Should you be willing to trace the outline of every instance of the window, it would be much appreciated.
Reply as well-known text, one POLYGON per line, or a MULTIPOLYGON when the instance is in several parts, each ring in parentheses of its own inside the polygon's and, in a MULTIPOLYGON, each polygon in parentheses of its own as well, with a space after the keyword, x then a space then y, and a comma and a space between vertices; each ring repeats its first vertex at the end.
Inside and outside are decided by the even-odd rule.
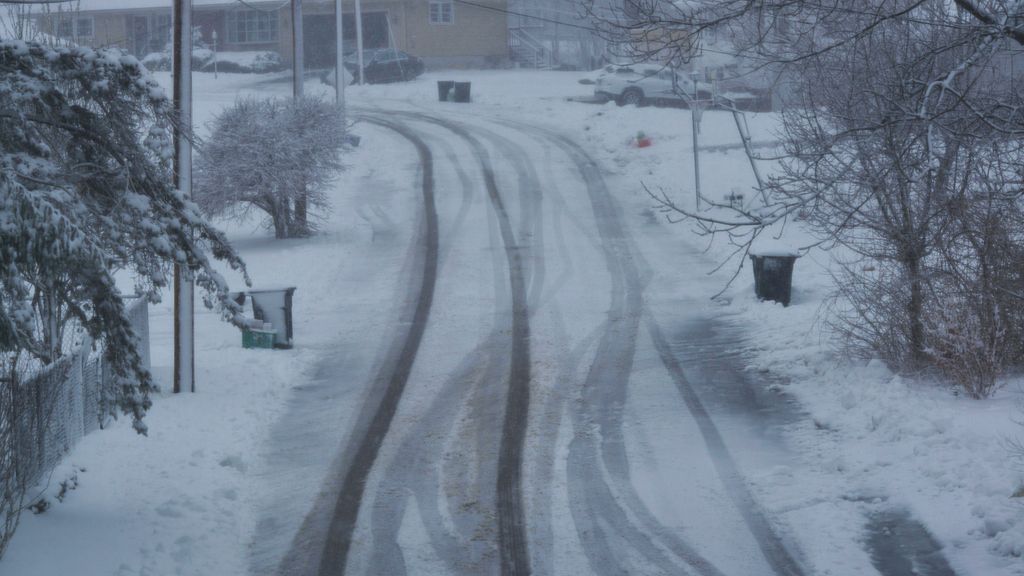
POLYGON ((241 44, 250 43, 265 43, 278 41, 278 18, 277 11, 237 10, 228 13, 227 24, 228 42, 241 44))
POLYGON ((430 0, 429 7, 430 24, 454 24, 454 9, 452 0, 430 0))
POLYGON ((69 38, 74 36, 74 27, 73 29, 74 21, 69 18, 65 18, 58 21, 58 34, 60 37, 69 38))
POLYGON ((90 17, 81 17, 76 19, 76 37, 91 38, 93 35, 93 19, 90 17))
POLYGON ((92 38, 94 29, 94 22, 92 17, 75 17, 67 16, 62 18, 58 22, 57 35, 66 38, 92 38))
POLYGON ((156 52, 161 50, 172 42, 173 38, 173 29, 172 14, 168 13, 166 14, 158 14, 150 16, 150 21, 149 28, 151 31, 149 35, 150 47, 150 52, 156 52))

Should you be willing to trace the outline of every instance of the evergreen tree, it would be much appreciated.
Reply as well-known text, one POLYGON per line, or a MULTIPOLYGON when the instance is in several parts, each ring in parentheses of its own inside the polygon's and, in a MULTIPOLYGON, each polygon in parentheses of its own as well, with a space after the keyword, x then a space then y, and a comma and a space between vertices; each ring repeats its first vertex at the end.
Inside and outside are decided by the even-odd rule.
POLYGON ((240 308, 229 298, 226 282, 211 266, 211 256, 244 273, 244 266, 221 233, 204 221, 197 206, 174 187, 171 171, 173 111, 169 100, 136 59, 116 50, 94 50, 76 47, 56 48, 19 41, 1 41, 0 46, 0 367, 8 373, 17 357, 27 355, 48 364, 59 352, 44 316, 57 309, 62 317, 75 319, 94 338, 103 341, 107 364, 117 379, 116 405, 132 416, 136 431, 146 432, 142 420, 154 385, 141 361, 114 274, 119 268, 134 273, 138 290, 155 301, 159 291, 167 285, 175 263, 206 292, 205 305, 218 308, 228 321, 240 322, 240 308))

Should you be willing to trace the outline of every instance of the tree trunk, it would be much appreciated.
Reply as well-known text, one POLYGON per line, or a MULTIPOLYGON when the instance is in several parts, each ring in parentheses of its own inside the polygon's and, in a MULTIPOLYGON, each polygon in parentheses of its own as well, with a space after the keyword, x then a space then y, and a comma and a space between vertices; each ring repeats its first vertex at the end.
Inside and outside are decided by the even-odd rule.
POLYGON ((287 201, 282 202, 275 202, 275 208, 273 214, 271 215, 275 231, 275 238, 280 239, 285 239, 290 237, 290 208, 287 201))
POLYGON ((309 235, 308 216, 308 200, 305 182, 301 182, 300 195, 295 199, 294 219, 295 236, 304 236, 309 235))
POLYGON ((905 262, 910 282, 910 298, 907 309, 910 328, 909 338, 910 356, 909 360, 912 368, 917 369, 924 365, 927 359, 925 349, 925 339, 923 319, 924 301, 924 281, 921 275, 920 258, 912 257, 905 262))

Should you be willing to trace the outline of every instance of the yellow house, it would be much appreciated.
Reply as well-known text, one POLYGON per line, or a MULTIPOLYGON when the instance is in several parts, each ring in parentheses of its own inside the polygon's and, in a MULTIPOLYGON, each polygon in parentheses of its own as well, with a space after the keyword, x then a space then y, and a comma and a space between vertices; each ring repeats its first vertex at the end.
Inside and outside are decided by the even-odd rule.
MULTIPOLYGON (((466 3, 455 0, 361 0, 364 48, 394 47, 420 57, 432 67, 501 66, 509 59, 507 0, 476 0, 466 3)), ((119 46, 139 57, 164 50, 171 38, 171 0, 79 0, 77 10, 60 11, 42 16, 41 28, 45 31, 92 47, 119 46)), ((276 51, 286 63, 292 60, 291 3, 280 0, 193 0, 193 22, 207 44, 216 46, 219 51, 276 51)), ((333 0, 303 0, 303 20, 305 63, 308 68, 326 68, 334 65, 336 36, 333 0)), ((356 30, 353 0, 344 0, 344 34, 347 53, 355 49, 356 30)))

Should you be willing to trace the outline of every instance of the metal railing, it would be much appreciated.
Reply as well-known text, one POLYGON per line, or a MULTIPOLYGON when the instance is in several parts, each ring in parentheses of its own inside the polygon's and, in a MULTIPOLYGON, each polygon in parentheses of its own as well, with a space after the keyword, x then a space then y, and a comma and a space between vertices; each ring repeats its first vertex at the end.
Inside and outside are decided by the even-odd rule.
POLYGON ((511 28, 509 32, 509 49, 513 60, 534 68, 546 68, 551 66, 551 53, 544 44, 522 28, 511 28))

